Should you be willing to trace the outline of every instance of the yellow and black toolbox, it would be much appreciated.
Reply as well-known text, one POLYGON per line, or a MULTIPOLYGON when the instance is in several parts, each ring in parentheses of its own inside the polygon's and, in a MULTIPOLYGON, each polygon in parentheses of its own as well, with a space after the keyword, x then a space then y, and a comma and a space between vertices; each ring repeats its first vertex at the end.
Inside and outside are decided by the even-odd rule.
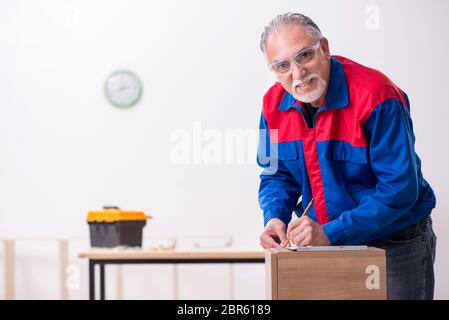
POLYGON ((142 247, 142 240, 143 228, 146 224, 146 220, 151 217, 146 216, 144 212, 138 211, 123 211, 117 207, 103 207, 103 210, 88 212, 87 221, 89 225, 90 233, 90 241, 92 247, 115 247, 119 246, 142 247))

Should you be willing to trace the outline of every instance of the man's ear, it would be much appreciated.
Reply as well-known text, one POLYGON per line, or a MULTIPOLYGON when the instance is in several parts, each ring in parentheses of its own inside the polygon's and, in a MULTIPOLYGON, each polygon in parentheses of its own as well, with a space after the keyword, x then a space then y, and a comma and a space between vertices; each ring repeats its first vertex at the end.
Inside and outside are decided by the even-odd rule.
POLYGON ((327 60, 331 59, 330 58, 330 54, 329 43, 327 39, 328 38, 322 37, 320 41, 321 41, 321 49, 323 57, 327 60))

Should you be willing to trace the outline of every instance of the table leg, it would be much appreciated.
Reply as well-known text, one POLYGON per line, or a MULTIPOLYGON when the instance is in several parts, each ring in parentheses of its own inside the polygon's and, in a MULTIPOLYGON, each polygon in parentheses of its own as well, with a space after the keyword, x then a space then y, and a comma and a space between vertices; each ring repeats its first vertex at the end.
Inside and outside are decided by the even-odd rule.
POLYGON ((100 264, 100 300, 105 300, 105 264, 100 264))
POLYGON ((89 300, 95 300, 95 262, 91 260, 89 260, 89 300))

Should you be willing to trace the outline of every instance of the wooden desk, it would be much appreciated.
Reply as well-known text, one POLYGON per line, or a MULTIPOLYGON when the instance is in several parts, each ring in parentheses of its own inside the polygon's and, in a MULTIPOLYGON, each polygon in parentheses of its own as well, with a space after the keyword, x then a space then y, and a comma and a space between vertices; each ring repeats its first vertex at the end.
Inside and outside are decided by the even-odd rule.
POLYGON ((100 299, 105 301, 105 265, 110 264, 170 264, 203 263, 265 263, 265 251, 262 250, 258 251, 230 249, 216 249, 184 251, 172 250, 152 250, 144 249, 140 250, 132 249, 119 250, 115 249, 93 249, 89 251, 79 253, 79 258, 87 258, 89 262, 89 300, 95 300, 95 265, 100 265, 100 299))

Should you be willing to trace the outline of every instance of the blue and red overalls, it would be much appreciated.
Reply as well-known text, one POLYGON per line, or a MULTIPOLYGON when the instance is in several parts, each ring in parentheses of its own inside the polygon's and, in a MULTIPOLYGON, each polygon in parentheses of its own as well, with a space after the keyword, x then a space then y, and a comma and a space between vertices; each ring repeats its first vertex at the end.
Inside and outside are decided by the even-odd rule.
POLYGON ((368 244, 418 222, 430 214, 436 203, 434 192, 422 175, 421 162, 414 149, 415 141, 408 96, 382 73, 340 56, 332 56, 329 84, 324 104, 319 108, 313 120, 313 128, 308 128, 304 106, 284 89, 280 83, 275 83, 264 96, 260 128, 268 133, 259 135, 258 164, 265 168, 260 177, 259 203, 263 211, 265 225, 271 218, 278 218, 288 225, 300 195, 304 208, 313 196, 314 202, 307 215, 321 225, 333 245, 352 244, 368 244), (276 157, 277 163, 275 172, 268 170, 276 157))

